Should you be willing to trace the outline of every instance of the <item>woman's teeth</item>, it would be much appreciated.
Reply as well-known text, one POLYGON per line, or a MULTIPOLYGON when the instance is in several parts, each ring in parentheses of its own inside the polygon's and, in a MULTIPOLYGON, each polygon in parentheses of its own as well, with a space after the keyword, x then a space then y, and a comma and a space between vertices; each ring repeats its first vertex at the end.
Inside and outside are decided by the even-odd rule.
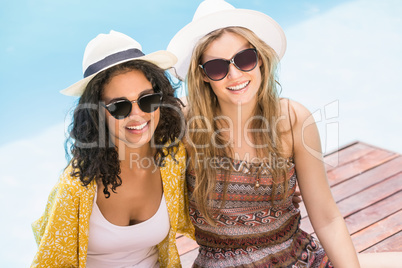
POLYGON ((242 89, 246 87, 250 82, 251 81, 248 81, 243 83, 232 87, 229 87, 227 88, 233 91, 237 91, 242 89))
POLYGON ((131 126, 127 127, 128 129, 133 130, 140 130, 144 128, 147 124, 147 122, 144 123, 140 125, 135 126, 131 126))

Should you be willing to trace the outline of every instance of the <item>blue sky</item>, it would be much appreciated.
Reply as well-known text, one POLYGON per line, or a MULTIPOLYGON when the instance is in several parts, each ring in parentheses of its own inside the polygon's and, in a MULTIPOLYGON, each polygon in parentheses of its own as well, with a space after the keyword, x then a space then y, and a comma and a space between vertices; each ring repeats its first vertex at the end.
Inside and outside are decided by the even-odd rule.
MULTIPOLYGON (((59 94, 60 90, 82 78, 82 56, 87 43, 98 34, 116 30, 131 36, 142 44, 145 53, 166 48, 170 39, 179 29, 190 21, 200 1, 161 1, 61 1, 25 1, 3 2, 0 14, 0 94, 1 101, 0 112, 1 127, 0 150, 0 160, 2 171, 0 178, 3 190, 0 194, 0 210, 2 214, 0 225, 3 240, 0 247, 0 258, 4 267, 27 267, 35 254, 36 247, 29 224, 42 214, 49 193, 65 163, 63 145, 67 114, 76 99, 59 94)), ((283 96, 292 98, 306 105, 315 116, 320 130, 324 151, 330 151, 355 140, 359 140, 384 148, 402 153, 400 138, 402 131, 401 87, 402 59, 402 2, 398 0, 312 1, 288 0, 282 1, 252 0, 248 1, 228 0, 235 7, 259 10, 270 15, 284 28, 288 41, 287 51, 281 63, 280 78, 283 96)))
MULTIPOLYGON (((82 74, 81 67, 83 51, 87 43, 98 34, 108 32, 112 29, 128 34, 141 43, 146 53, 166 48, 170 39, 182 26, 191 21, 194 12, 200 1, 120 1, 63 1, 40 0, 36 1, 19 0, 5 2, 0 12, 0 59, 4 64, 0 64, 0 96, 2 100, 0 119, 5 130, 1 132, 0 145, 37 133, 50 125, 60 122, 71 107, 74 99, 58 94, 60 90, 81 79, 82 74)), ((254 9, 268 13, 285 28, 322 12, 343 1, 265 1, 238 1, 230 1, 235 7, 254 9)))

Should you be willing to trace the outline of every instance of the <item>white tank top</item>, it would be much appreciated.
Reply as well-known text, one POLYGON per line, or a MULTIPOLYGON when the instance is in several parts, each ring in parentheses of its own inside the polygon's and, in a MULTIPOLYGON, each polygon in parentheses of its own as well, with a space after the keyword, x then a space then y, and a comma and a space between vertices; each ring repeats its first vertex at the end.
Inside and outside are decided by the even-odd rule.
POLYGON ((89 224, 89 235, 87 259, 87 268, 107 268, 111 267, 115 268, 132 267, 159 267, 158 258, 158 250, 156 246, 167 236, 170 228, 169 218, 164 196, 162 194, 161 202, 158 211, 149 219, 136 225, 126 226, 118 226, 111 223, 105 219, 96 203, 97 195, 95 192, 95 198, 89 224))

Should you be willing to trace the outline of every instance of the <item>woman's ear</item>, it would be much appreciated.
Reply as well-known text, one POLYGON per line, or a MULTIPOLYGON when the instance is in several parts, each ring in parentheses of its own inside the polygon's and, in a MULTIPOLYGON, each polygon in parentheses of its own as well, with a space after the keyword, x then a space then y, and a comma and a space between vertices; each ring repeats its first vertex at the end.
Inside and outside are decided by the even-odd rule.
POLYGON ((260 68, 262 64, 262 60, 260 55, 258 53, 258 65, 260 68))
POLYGON ((204 82, 209 83, 210 82, 209 79, 203 71, 202 74, 202 75, 204 82))

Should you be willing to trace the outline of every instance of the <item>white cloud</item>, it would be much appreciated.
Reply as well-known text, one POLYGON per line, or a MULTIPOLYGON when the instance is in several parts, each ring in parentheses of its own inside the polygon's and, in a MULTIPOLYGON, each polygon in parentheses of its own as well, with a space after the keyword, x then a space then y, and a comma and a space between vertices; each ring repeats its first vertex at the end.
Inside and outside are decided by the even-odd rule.
POLYGON ((316 5, 311 4, 309 3, 305 3, 307 4, 303 4, 305 5, 305 9, 304 11, 305 15, 310 16, 318 14, 320 12, 320 8, 316 5))
POLYGON ((50 190, 57 181, 59 175, 63 169, 66 163, 63 144, 64 140, 64 124, 60 124, 45 130, 39 135, 31 138, 10 143, 0 147, 0 162, 2 167, 2 171, 0 177, 0 185, 2 185, 2 190, 0 193, 0 210, 2 213, 2 219, 0 223, 0 229, 5 233, 1 235, 3 239, 0 251, 0 258, 7 267, 28 267, 33 258, 36 250, 36 246, 30 226, 31 222, 37 219, 43 213, 50 190))
MULTIPOLYGON (((295 26, 285 29, 288 40, 288 49, 282 62, 280 80, 283 87, 283 95, 299 101, 304 104, 313 112, 317 110, 323 112, 325 106, 335 101, 339 101, 339 116, 337 120, 339 124, 339 146, 354 140, 361 140, 394 151, 402 152, 402 144, 399 139, 402 132, 402 111, 400 103, 402 99, 401 85, 402 81, 402 29, 402 21, 400 17, 402 6, 401 2, 393 0, 380 1, 370 0, 361 0, 340 5, 329 11, 295 26)), ((325 128, 328 122, 324 116, 323 121, 318 124, 324 143, 326 134, 325 128)), ((329 145, 329 150, 334 149, 334 145, 329 145)), ((335 139, 332 144, 338 143, 335 139)))

